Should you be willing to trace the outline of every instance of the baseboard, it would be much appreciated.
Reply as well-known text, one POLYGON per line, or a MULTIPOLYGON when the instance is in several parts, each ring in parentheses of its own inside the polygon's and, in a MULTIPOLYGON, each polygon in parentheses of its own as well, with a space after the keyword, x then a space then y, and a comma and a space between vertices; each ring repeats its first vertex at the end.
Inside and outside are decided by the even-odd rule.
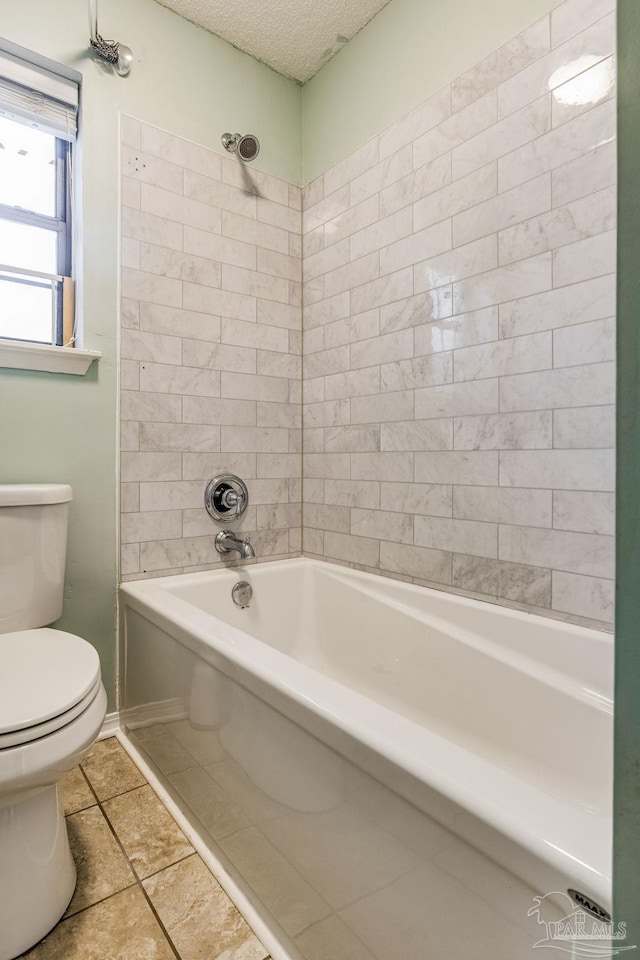
POLYGON ((120 716, 117 710, 106 715, 100 732, 97 738, 99 740, 105 739, 114 736, 120 728, 120 716))

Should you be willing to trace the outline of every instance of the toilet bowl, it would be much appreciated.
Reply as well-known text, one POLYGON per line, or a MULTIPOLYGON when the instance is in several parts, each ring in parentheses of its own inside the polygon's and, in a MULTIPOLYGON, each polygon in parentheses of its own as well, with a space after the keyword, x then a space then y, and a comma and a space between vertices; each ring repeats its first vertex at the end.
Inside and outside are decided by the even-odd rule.
POLYGON ((81 761, 99 733, 106 713, 106 694, 101 680, 99 655, 87 641, 73 634, 43 626, 61 614, 67 511, 72 490, 66 485, 39 485, 27 487, 0 487, 0 960, 12 960, 38 942, 60 919, 72 898, 77 877, 58 788, 59 781, 81 761))

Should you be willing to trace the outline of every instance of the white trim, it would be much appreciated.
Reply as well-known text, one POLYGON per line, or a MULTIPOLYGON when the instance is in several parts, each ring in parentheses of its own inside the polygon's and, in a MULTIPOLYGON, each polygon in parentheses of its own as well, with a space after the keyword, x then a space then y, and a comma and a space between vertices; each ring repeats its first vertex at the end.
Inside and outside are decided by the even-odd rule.
POLYGON ((77 375, 84 376, 94 360, 99 361, 103 354, 99 351, 95 351, 42 344, 29 343, 0 339, 0 367, 18 369, 77 375))
POLYGON ((115 711, 110 713, 106 714, 100 733, 98 735, 97 740, 103 740, 115 736, 119 732, 120 726, 120 717, 118 711, 115 711))
POLYGON ((115 735, 132 760, 136 764, 191 844, 247 922, 265 949, 265 958, 268 953, 273 960, 295 960, 279 941, 238 884, 229 874, 190 823, 180 808, 167 791, 160 780, 136 748, 128 739, 121 728, 115 735))

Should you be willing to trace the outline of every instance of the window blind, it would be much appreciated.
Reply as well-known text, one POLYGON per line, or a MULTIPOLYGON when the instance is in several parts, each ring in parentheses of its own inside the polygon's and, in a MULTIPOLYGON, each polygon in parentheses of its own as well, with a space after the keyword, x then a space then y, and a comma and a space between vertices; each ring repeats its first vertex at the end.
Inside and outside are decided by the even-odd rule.
POLYGON ((21 60, 0 50, 0 115, 42 130, 62 139, 73 141, 76 136, 79 93, 78 85, 73 81, 21 60))

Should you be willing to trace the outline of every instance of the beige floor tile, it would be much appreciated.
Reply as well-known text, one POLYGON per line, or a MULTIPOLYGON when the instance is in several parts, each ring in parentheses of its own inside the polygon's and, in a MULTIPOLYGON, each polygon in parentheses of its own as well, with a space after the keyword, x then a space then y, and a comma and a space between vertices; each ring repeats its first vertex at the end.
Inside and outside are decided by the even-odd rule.
POLYGON ((175 960, 174 954, 139 888, 135 886, 125 890, 106 900, 62 922, 42 941, 24 956, 30 960, 175 960))
POLYGON ((146 784, 146 780, 131 760, 116 738, 112 737, 95 743, 90 752, 83 762, 82 767, 94 790, 99 800, 105 800, 135 788, 146 784))
POLYGON ((240 914, 198 856, 195 855, 145 880, 143 884, 162 922, 183 960, 263 960, 268 955, 240 914))
POLYGON ((59 782, 59 789, 65 817, 95 804, 96 800, 80 768, 76 767, 59 782))
POLYGON ((72 853, 76 864, 78 878, 75 892, 65 916, 71 915, 133 884, 135 879, 100 809, 96 806, 67 817, 67 825, 72 853))
POLYGON ((139 877, 144 878, 192 854, 194 850, 151 788, 147 785, 104 802, 104 810, 139 877))

